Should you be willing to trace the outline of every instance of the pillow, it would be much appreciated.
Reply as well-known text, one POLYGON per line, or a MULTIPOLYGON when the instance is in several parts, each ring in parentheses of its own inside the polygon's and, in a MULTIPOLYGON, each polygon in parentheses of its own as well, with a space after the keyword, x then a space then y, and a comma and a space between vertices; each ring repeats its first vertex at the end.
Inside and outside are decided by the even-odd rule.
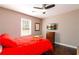
POLYGON ((2 45, 0 45, 0 55, 2 53, 2 49, 3 49, 2 45))
POLYGON ((10 35, 6 34, 2 34, 0 37, 0 44, 4 46, 5 47, 15 47, 16 45, 16 44, 13 40, 13 39, 10 35))

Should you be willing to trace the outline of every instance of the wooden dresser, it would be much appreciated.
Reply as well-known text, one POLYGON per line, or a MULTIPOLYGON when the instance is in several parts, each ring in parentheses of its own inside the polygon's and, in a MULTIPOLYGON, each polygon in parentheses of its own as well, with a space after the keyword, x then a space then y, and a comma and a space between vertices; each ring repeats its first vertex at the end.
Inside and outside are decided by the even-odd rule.
POLYGON ((47 32, 46 35, 46 39, 47 39, 51 42, 53 49, 54 50, 48 51, 49 56, 50 55, 54 54, 55 47, 54 43, 55 39, 55 32, 47 32))
POLYGON ((53 44, 54 44, 55 38, 55 32, 47 32, 46 35, 46 39, 47 39, 53 44))

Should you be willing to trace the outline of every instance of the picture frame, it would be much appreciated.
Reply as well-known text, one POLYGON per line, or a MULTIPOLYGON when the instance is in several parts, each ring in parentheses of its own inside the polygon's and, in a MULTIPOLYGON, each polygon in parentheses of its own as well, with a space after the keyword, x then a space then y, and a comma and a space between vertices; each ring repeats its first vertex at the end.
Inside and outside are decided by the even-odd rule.
POLYGON ((40 23, 35 23, 35 31, 40 31, 40 23))
POLYGON ((57 30, 57 23, 51 23, 47 25, 47 29, 50 30, 57 30))

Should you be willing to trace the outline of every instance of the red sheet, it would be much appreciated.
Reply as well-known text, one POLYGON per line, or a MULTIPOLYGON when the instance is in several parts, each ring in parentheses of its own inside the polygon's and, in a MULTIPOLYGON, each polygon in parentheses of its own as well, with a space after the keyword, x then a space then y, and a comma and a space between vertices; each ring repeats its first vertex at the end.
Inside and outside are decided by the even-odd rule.
POLYGON ((53 48, 50 42, 47 40, 36 37, 28 36, 29 37, 24 37, 16 38, 14 41, 18 44, 16 45, 18 46, 14 47, 3 48, 2 54, 5 55, 38 55, 43 53, 49 50, 53 50, 53 48))

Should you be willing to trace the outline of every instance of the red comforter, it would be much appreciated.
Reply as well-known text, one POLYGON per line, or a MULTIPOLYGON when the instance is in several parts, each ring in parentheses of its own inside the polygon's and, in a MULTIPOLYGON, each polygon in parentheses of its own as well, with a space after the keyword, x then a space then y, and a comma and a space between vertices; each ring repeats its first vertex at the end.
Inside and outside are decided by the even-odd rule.
POLYGON ((27 37, 23 37, 17 38, 14 40, 17 45, 18 46, 12 47, 4 47, 2 53, 2 55, 38 55, 43 53, 49 50, 53 50, 53 48, 51 44, 48 40, 36 37, 29 36, 27 37))

